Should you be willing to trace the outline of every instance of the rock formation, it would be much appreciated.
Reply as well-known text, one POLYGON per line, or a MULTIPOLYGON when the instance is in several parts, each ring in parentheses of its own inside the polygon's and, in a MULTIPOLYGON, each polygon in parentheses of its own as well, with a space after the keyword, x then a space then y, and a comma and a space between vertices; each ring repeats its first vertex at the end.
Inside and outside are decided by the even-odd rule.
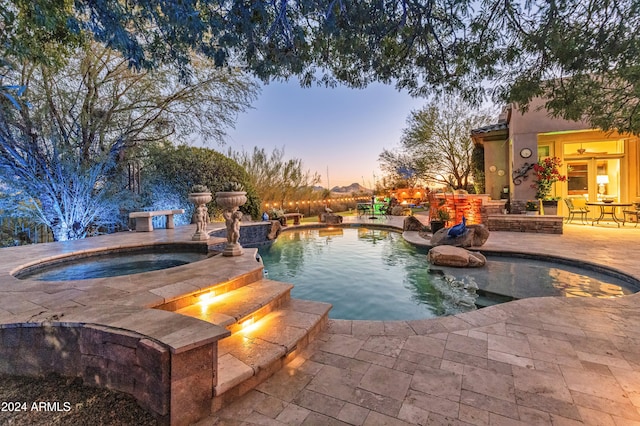
POLYGON ((404 219, 403 226, 403 231, 422 231, 424 227, 422 223, 414 216, 408 216, 404 219))
POLYGON ((441 245, 443 246, 434 247, 428 252, 427 257, 431 264, 441 266, 466 267, 480 267, 485 265, 486 261, 485 256, 477 252, 472 252, 462 248, 448 245, 441 245))
POLYGON ((431 237, 431 246, 449 245, 457 247, 478 247, 484 244, 487 240, 490 234, 489 230, 482 224, 478 224, 474 225, 467 225, 467 231, 458 237, 449 237, 448 232, 449 228, 444 228, 439 230, 431 237))
POLYGON ((321 223, 332 224, 340 224, 343 222, 343 218, 341 215, 337 215, 333 213, 322 213, 319 218, 321 223))
POLYGON ((280 233, 282 229, 282 227, 281 223, 277 220, 271 220, 271 228, 267 236, 268 240, 273 240, 277 238, 277 237, 280 233))

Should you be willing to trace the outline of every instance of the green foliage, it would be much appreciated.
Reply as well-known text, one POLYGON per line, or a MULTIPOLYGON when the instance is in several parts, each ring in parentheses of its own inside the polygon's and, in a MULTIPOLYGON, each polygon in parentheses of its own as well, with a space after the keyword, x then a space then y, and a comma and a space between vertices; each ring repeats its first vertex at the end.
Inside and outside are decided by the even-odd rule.
POLYGON ((373 81, 392 83, 416 96, 460 92, 464 99, 479 104, 485 95, 526 107, 536 97, 545 96, 547 108, 553 115, 571 119, 587 118, 594 127, 640 133, 640 9, 636 0, 567 1, 462 0, 317 1, 313 0, 283 1, 185 2, 170 0, 90 1, 11 0, 0 4, 0 17, 4 24, 0 39, 4 57, 20 55, 38 57, 38 62, 53 62, 64 51, 87 35, 122 53, 130 66, 136 69, 151 69, 170 62, 179 69, 185 82, 192 76, 194 55, 211 59, 217 66, 241 66, 264 81, 297 76, 302 85, 343 83, 352 87, 363 87, 373 81))
POLYGON ((635 0, 607 0, 592 2, 575 0, 562 2, 534 1, 523 6, 505 2, 505 7, 498 9, 498 14, 506 17, 500 22, 491 19, 491 33, 511 34, 513 41, 505 51, 505 63, 499 68, 519 71, 506 74, 496 92, 500 98, 517 103, 523 111, 535 97, 543 97, 545 107, 553 116, 573 120, 586 119, 593 127, 607 130, 616 129, 622 132, 640 133, 640 32, 640 8, 635 0))
POLYGON ((416 176, 429 184, 438 184, 466 190, 469 186, 471 177, 473 144, 470 136, 471 130, 491 122, 490 114, 482 112, 476 112, 461 100, 456 98, 448 98, 441 101, 432 101, 419 110, 411 112, 407 120, 407 126, 404 130, 399 149, 393 150, 384 150, 378 158, 384 171, 392 173, 401 168, 409 168, 414 171, 416 176))
POLYGON ((485 183, 484 160, 484 147, 474 145, 472 153, 471 162, 471 173, 473 177, 473 181, 474 191, 477 194, 485 194, 485 183))
POLYGON ((52 1, 48 0, 14 0, 0 2, 0 22, 2 22, 2 31, 0 31, 0 45, 3 49, 0 57, 11 58, 19 60, 26 59, 36 63, 52 66, 59 66, 64 64, 68 53, 82 43, 86 34, 81 33, 73 23, 73 0, 52 1))
POLYGON ((525 209, 527 211, 537 211, 539 208, 539 201, 531 201, 531 200, 526 202, 525 209))
POLYGON ((252 153, 229 151, 228 155, 244 167, 248 174, 251 182, 262 200, 266 202, 280 202, 310 198, 313 190, 312 186, 320 181, 320 175, 304 170, 302 160, 298 159, 285 159, 285 153, 284 148, 276 148, 268 155, 264 149, 255 147, 252 153))
MULTIPOLYGON (((260 200, 246 172, 239 164, 220 153, 211 149, 191 147, 184 145, 176 147, 166 143, 150 146, 147 151, 147 163, 143 170, 143 190, 147 204, 151 205, 162 202, 163 198, 176 200, 176 206, 191 211, 192 207, 187 199, 189 191, 196 183, 207 186, 213 193, 223 191, 225 183, 232 181, 238 182, 246 188, 248 202, 239 209, 257 219, 260 214, 260 200)), ((220 210, 213 200, 208 206, 210 213, 215 214, 220 210)))
POLYGON ((438 220, 445 222, 449 221, 451 216, 447 210, 443 208, 439 208, 436 213, 436 218, 437 216, 438 220))
POLYGON ((245 190, 244 185, 238 182, 234 181, 228 181, 230 182, 225 182, 223 186, 222 187, 222 191, 227 192, 244 192, 245 190))
POLYGON ((190 190, 191 193, 205 193, 210 192, 209 188, 207 186, 203 185, 193 185, 190 190))
POLYGON ((28 88, 22 98, 33 106, 22 113, 30 115, 23 120, 41 120, 60 133, 68 132, 75 126, 79 126, 84 155, 99 144, 102 151, 120 139, 126 148, 171 137, 175 141, 186 141, 195 134, 205 142, 222 140, 226 129, 232 125, 238 113, 244 111, 255 97, 257 89, 242 73, 228 69, 224 70, 214 69, 208 61, 194 60, 192 77, 189 83, 178 82, 175 70, 168 67, 138 73, 128 68, 126 61, 121 55, 96 43, 89 43, 75 50, 64 67, 56 68, 35 64, 29 60, 22 61, 19 69, 8 73, 7 77, 28 88))

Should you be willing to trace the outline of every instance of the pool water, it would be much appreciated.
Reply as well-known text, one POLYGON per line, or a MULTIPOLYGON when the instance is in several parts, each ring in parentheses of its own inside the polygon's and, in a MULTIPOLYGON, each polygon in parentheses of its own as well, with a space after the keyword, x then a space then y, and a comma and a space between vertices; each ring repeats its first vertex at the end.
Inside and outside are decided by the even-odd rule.
POLYGON ((360 227, 356 228, 314 229, 283 232, 271 246, 259 247, 268 278, 293 284, 292 297, 332 303, 330 317, 342 319, 387 320, 405 320, 427 318, 451 314, 476 308, 468 303, 475 295, 460 302, 460 296, 450 290, 452 282, 459 287, 477 287, 490 293, 507 294, 515 298, 556 295, 575 296, 614 297, 634 292, 629 285, 610 276, 571 267, 527 259, 491 258, 486 268, 470 269, 432 267, 426 260, 426 250, 409 245, 397 232, 360 227))
POLYGON ((62 281, 114 277, 164 269, 182 265, 207 258, 207 254, 191 252, 121 252, 119 253, 97 255, 44 266, 18 276, 18 278, 45 281, 62 281))

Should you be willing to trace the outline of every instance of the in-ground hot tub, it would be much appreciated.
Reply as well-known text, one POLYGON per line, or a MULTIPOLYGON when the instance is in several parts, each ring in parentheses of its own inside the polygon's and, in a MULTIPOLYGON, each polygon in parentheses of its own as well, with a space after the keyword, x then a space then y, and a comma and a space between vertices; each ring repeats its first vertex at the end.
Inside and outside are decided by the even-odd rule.
POLYGON ((29 265, 19 270, 13 274, 17 279, 47 281, 69 281, 122 276, 165 269, 183 265, 205 259, 211 256, 206 247, 201 245, 181 244, 162 244, 88 252, 81 252, 46 260, 29 265))

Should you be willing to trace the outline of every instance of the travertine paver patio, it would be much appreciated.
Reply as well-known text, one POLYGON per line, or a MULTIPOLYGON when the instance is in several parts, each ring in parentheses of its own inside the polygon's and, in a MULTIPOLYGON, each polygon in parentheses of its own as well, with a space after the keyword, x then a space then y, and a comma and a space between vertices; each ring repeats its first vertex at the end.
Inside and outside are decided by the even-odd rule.
MULTIPOLYGON (((617 299, 545 298, 522 300, 452 317, 418 321, 385 322, 332 320, 328 330, 289 365, 235 403, 198 424, 382 425, 428 424, 439 425, 523 425, 546 424, 640 425, 640 294, 617 299)), ((552 235, 493 232, 483 249, 547 254, 605 265, 640 278, 640 229, 566 225, 564 235, 552 235)), ((376 220, 346 218, 345 221, 400 224, 402 219, 376 220)))

